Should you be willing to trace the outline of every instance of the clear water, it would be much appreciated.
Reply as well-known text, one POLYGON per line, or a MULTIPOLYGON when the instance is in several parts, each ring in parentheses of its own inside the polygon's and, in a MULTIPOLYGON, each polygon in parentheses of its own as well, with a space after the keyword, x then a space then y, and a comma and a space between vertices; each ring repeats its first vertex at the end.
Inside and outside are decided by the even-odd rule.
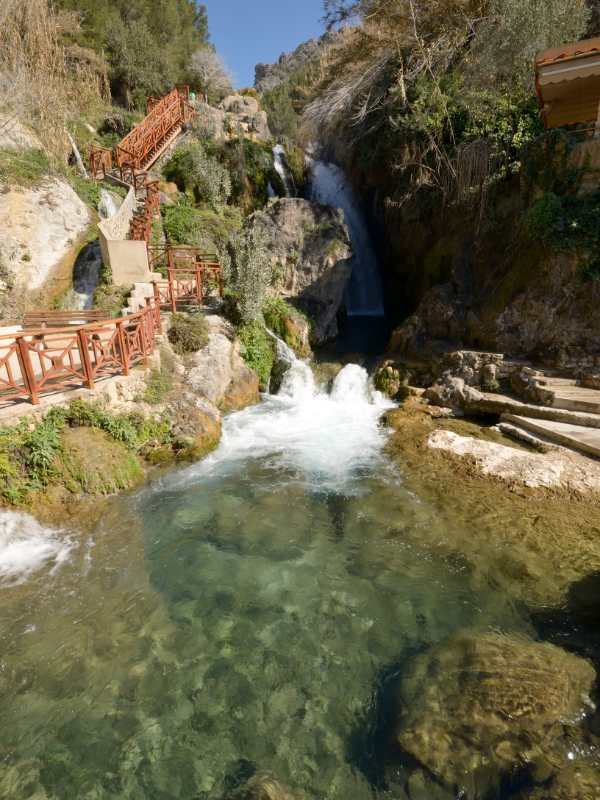
MULTIPOLYGON (((465 626, 525 631, 529 623, 497 587, 472 581, 469 567, 460 559, 437 555, 419 542, 419 531, 436 524, 437 511, 404 487, 404 475, 384 457, 385 433, 378 421, 387 403, 370 389, 364 372, 352 364, 339 375, 329 393, 317 388, 308 366, 294 360, 279 395, 227 419, 221 447, 204 462, 171 472, 139 493, 114 500, 92 533, 43 529, 26 516, 3 515, 0 540, 0 610, 0 798, 180 798, 225 800, 236 783, 256 770, 267 770, 310 800, 406 800, 404 765, 385 769, 385 717, 390 709, 381 699, 412 656, 465 626)), ((435 799, 454 797, 437 787, 435 799)))

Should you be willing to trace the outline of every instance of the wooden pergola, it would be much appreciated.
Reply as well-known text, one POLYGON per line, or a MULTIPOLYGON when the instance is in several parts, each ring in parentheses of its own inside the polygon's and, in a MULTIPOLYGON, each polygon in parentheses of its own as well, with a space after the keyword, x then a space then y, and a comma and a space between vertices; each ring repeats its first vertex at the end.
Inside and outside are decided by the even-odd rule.
POLYGON ((536 58, 535 67, 537 92, 546 128, 555 128, 582 123, 591 123, 595 126, 600 120, 600 37, 567 44, 541 52, 536 58))

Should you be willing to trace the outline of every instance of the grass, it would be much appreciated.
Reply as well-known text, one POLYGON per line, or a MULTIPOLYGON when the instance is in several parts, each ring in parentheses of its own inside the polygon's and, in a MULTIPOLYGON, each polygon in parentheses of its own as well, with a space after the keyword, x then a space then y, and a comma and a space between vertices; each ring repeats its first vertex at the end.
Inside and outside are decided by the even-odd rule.
POLYGON ((38 185, 43 179, 51 173, 50 163, 47 155, 42 149, 29 149, 22 150, 0 149, 0 183, 30 187, 38 185))
POLYGON ((106 493, 111 487, 120 488, 125 475, 132 481, 139 475, 141 468, 138 456, 148 457, 153 451, 173 445, 167 418, 149 419, 139 414, 114 414, 98 404, 75 400, 67 408, 55 408, 32 427, 30 421, 24 420, 15 426, 0 428, 0 499, 9 506, 26 503, 30 493, 52 484, 64 485, 71 492, 84 492, 94 485, 100 493, 106 493), (84 465, 86 453, 94 460, 95 452, 82 445, 90 441, 104 442, 105 472, 114 467, 114 475, 108 475, 104 483, 98 475, 92 482, 85 477, 93 467, 92 463, 84 465), (87 434, 77 437, 76 431, 83 428, 103 432, 105 438, 90 439, 87 434), (120 444, 111 454, 110 441, 120 444))

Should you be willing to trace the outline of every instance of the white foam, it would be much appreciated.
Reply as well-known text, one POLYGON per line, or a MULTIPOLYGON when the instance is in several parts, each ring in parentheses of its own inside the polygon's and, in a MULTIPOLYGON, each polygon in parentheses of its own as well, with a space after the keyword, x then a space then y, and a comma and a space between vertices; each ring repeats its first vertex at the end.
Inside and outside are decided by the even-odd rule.
POLYGON ((267 461, 284 478, 285 474, 301 472, 303 481, 315 487, 336 491, 347 491, 354 477, 373 466, 375 460, 379 459, 387 436, 379 423, 382 412, 393 404, 371 388, 366 370, 355 364, 345 366, 335 380, 331 393, 317 388, 311 368, 305 363, 295 358, 285 376, 278 395, 267 395, 261 404, 229 416, 224 421, 222 440, 217 450, 203 461, 183 473, 177 473, 167 483, 178 488, 213 475, 217 476, 240 469, 245 461, 262 459, 267 461))
POLYGON ((0 515, 0 587, 19 584, 43 567, 50 567, 52 574, 67 560, 74 544, 61 532, 41 525, 31 516, 22 512, 2 511, 0 515))

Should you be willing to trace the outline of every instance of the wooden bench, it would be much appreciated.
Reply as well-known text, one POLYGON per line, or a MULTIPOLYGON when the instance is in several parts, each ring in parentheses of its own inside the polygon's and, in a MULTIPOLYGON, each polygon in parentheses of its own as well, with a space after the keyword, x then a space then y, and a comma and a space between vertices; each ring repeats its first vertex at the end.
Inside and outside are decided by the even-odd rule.
POLYGON ((100 309, 86 310, 60 311, 42 311, 26 312, 24 316, 23 329, 30 329, 52 327, 60 328, 65 327, 71 324, 84 324, 103 320, 107 318, 107 312, 100 309))

